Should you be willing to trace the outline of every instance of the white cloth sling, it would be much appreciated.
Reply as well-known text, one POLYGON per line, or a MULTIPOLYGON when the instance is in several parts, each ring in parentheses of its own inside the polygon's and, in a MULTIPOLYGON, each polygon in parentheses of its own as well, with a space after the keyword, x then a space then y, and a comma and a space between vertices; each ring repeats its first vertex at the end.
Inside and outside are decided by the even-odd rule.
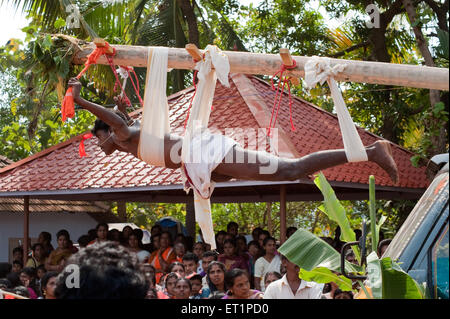
POLYGON ((348 162, 354 162, 367 161, 368 159, 366 151, 346 106, 341 93, 334 78, 335 75, 343 71, 345 67, 342 63, 331 67, 331 62, 329 58, 326 58, 314 56, 305 64, 305 83, 308 88, 313 88, 318 82, 322 84, 327 80, 335 106, 342 135, 344 147, 348 162))
MULTIPOLYGON (((228 59, 216 46, 208 45, 205 50, 205 58, 196 64, 199 80, 196 94, 194 98, 182 145, 182 163, 181 172, 186 192, 189 192, 190 188, 194 188, 194 202, 196 219, 201 229, 205 242, 211 245, 211 249, 215 249, 216 245, 211 214, 210 197, 214 188, 214 183, 210 180, 212 172, 236 143, 235 141, 220 134, 211 134, 207 129, 217 78, 229 88, 228 75, 230 69, 228 59)), ((164 167, 164 136, 170 133, 169 114, 166 92, 168 56, 168 48, 158 47, 148 50, 148 66, 139 146, 138 151, 138 157, 149 164, 164 167)))

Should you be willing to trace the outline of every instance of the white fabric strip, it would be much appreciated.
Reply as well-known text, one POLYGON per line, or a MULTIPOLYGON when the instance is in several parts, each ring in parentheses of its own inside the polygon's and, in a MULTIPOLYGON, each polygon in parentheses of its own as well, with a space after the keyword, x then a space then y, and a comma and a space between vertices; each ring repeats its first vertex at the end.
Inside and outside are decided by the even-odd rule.
POLYGON ((208 45, 205 49, 205 55, 203 60, 197 63, 195 69, 198 70, 198 82, 196 94, 194 98, 183 141, 181 158, 188 175, 193 185, 188 182, 182 166, 181 172, 187 193, 191 186, 194 188, 194 204, 197 223, 201 229, 205 242, 211 245, 211 249, 216 249, 215 236, 212 221, 210 200, 209 200, 214 188, 214 184, 211 180, 211 173, 222 160, 234 144, 227 139, 218 136, 211 135, 207 130, 217 79, 218 78, 223 85, 229 87, 228 76, 230 68, 227 56, 222 53, 216 46, 208 45))
POLYGON ((164 47, 148 48, 148 66, 144 99, 144 104, 141 127, 139 148, 138 146, 139 158, 149 164, 157 166, 165 167, 164 154, 164 136, 170 133, 169 114, 169 110, 166 93, 167 80, 168 48, 164 47))
POLYGON ((334 77, 336 75, 344 70, 345 65, 341 64, 331 67, 330 59, 314 56, 305 65, 305 81, 307 88, 313 88, 318 83, 323 84, 327 80, 331 91, 331 95, 333 99, 343 139, 344 147, 348 162, 354 162, 367 161, 368 159, 366 151, 350 115, 334 77))

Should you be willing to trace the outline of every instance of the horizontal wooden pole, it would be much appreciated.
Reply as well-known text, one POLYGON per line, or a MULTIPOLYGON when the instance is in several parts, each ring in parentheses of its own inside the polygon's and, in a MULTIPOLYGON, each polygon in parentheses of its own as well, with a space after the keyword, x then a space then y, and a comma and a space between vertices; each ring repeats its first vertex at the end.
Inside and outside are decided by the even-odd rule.
MULTIPOLYGON (((354 82, 431 89, 449 91, 449 70, 445 68, 375 62, 335 59, 331 59, 331 65, 346 64, 345 70, 334 78, 338 81, 349 81, 354 82)), ((234 73, 268 75, 273 75, 279 70, 282 62, 280 54, 267 54, 232 51, 224 51, 230 61, 230 72, 234 73)), ((121 65, 139 67, 146 67, 148 47, 142 46, 112 45, 116 50, 114 61, 116 65, 121 65)), ((168 68, 189 70, 194 68, 195 64, 191 56, 185 48, 168 48, 168 68)), ((286 75, 297 77, 304 77, 304 66, 311 57, 297 56, 292 56, 298 65, 295 69, 288 71, 286 75)), ((72 63, 79 64, 84 64, 88 56, 96 46, 92 42, 75 53, 72 63)), ((102 56, 97 62, 101 64, 107 64, 106 58, 102 56)))

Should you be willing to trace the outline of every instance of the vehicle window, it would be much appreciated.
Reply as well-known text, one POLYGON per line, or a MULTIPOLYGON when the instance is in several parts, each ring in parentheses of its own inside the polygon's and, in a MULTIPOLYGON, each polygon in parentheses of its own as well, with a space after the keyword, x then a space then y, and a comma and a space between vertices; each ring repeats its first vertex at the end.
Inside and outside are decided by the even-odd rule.
POLYGON ((449 299, 449 225, 448 222, 443 232, 433 247, 432 255, 433 277, 434 284, 435 288, 435 298, 442 299, 449 299))

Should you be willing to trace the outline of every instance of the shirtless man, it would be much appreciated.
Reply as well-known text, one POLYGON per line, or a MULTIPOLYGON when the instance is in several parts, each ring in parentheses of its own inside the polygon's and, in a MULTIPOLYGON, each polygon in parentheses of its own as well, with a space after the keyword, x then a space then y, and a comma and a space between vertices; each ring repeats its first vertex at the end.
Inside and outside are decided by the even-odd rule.
MULTIPOLYGON (((241 163, 222 161, 212 173, 211 179, 216 182, 225 181, 234 178, 245 180, 278 181, 294 181, 324 169, 343 164, 348 162, 344 149, 320 151, 295 159, 281 158, 266 152, 247 150, 236 144, 229 152, 233 152, 233 158, 241 158, 245 160, 241 163), (278 166, 276 172, 272 174, 262 174, 260 168, 276 161, 278 166)), ((116 150, 130 153, 138 158, 138 149, 140 137, 140 129, 138 121, 129 126, 125 118, 126 111, 123 117, 101 106, 86 100, 80 97, 81 83, 75 78, 69 80, 68 86, 73 87, 73 94, 74 102, 98 117, 92 131, 99 140, 99 145, 106 155, 112 154, 116 150)), ((394 183, 398 183, 398 170, 392 155, 389 141, 377 141, 366 148, 368 160, 376 163, 387 172, 394 183)), ((164 151, 165 167, 173 169, 181 168, 181 148, 177 154, 171 154, 171 149, 182 140, 182 137, 171 134, 164 137, 164 151)))

